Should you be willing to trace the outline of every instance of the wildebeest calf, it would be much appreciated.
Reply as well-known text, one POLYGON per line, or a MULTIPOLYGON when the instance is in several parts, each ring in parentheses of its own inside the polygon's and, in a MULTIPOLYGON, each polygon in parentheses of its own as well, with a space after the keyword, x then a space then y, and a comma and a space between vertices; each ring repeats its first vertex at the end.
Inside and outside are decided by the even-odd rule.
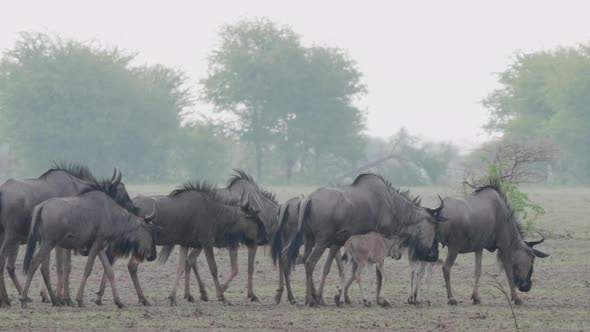
POLYGON ((348 289, 353 281, 356 280, 359 286, 363 300, 364 306, 371 306, 372 270, 372 265, 376 264, 377 272, 381 277, 377 282, 377 304, 385 307, 390 305, 383 297, 383 290, 382 283, 384 274, 383 265, 386 256, 398 259, 401 257, 401 242, 398 237, 386 238, 378 232, 370 232, 366 234, 351 236, 344 245, 343 261, 345 265, 341 288, 335 298, 336 305, 339 306, 345 302, 350 303, 348 299, 348 289), (370 297, 367 297, 362 287, 361 278, 361 274, 366 268, 369 281, 368 292, 370 297))

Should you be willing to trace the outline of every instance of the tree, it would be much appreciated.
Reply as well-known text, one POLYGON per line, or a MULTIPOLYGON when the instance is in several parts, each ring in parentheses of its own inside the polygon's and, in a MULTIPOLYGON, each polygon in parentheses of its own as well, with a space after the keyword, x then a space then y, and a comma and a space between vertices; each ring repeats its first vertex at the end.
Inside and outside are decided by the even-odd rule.
POLYGON ((221 46, 210 55, 209 62, 209 74, 202 82, 204 100, 213 104, 217 111, 230 113, 235 117, 234 130, 241 140, 254 145, 257 177, 262 178, 263 153, 276 154, 278 150, 284 159, 285 173, 290 178, 294 164, 304 158, 305 154, 312 155, 317 165, 322 157, 328 155, 332 158, 351 160, 363 155, 363 138, 362 133, 364 116, 352 103, 357 96, 366 89, 360 82, 361 74, 354 63, 340 49, 317 47, 306 48, 301 45, 299 36, 288 27, 278 25, 266 19, 244 20, 234 25, 225 26, 221 32, 221 46))
POLYGON ((581 46, 517 55, 511 66, 499 76, 500 88, 492 92, 483 102, 490 112, 490 120, 486 127, 488 131, 536 139, 549 140, 559 144, 563 152, 564 164, 577 181, 590 181, 590 156, 587 152, 587 148, 590 143, 590 107, 590 48, 586 46, 581 46))
POLYGON ((126 174, 126 178, 133 177, 154 178, 159 176, 165 167, 171 138, 178 128, 178 113, 192 104, 191 94, 185 86, 186 78, 183 73, 163 66, 131 66, 134 56, 115 48, 103 48, 96 44, 61 39, 38 33, 22 33, 14 48, 5 52, 0 64, 0 111, 3 121, 1 125, 19 160, 22 175, 38 174, 53 160, 72 160, 84 162, 105 173, 114 166, 135 171, 126 174))

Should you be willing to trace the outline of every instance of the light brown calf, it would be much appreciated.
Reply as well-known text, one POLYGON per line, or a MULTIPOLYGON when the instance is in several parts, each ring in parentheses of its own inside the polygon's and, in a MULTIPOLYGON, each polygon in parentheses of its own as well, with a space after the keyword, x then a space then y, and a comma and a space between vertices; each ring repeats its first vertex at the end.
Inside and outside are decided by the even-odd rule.
POLYGON ((389 239, 376 232, 370 232, 366 234, 351 236, 343 247, 344 250, 342 259, 345 265, 342 280, 341 288, 335 298, 336 305, 341 306, 344 302, 349 303, 348 296, 348 290, 353 281, 357 280, 363 299, 364 306, 371 306, 372 281, 373 277, 372 270, 372 265, 376 265, 377 281, 377 290, 376 294, 377 304, 385 307, 390 305, 383 297, 383 288, 382 286, 384 274, 383 266, 385 257, 391 257, 397 259, 401 258, 401 240, 396 237, 389 239), (368 293, 368 298, 363 290, 361 280, 361 273, 367 268, 367 276, 369 280, 368 293))

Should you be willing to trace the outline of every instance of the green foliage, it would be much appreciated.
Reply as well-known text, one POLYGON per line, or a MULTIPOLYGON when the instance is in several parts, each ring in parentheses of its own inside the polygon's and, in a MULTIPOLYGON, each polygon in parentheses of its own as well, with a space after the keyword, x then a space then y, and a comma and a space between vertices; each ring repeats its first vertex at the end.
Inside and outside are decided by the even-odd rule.
MULTIPOLYGON (((545 213, 543 207, 536 203, 531 201, 527 193, 519 189, 518 185, 507 181, 501 180, 501 188, 506 194, 510 205, 519 219, 523 221, 525 228, 525 230, 528 234, 534 230, 534 222, 537 218, 545 213)), ((488 176, 491 178, 500 178, 500 167, 495 164, 489 164, 488 169, 488 176)))
POLYGON ((178 114, 186 107, 192 104, 190 93, 185 87, 186 78, 183 73, 160 65, 135 67, 131 65, 134 56, 115 48, 103 48, 96 44, 53 38, 45 34, 23 33, 13 48, 5 52, 0 64, 0 102, 1 130, 11 144, 19 162, 19 175, 37 174, 46 168, 51 160, 74 160, 86 163, 104 175, 114 166, 133 171, 124 174, 129 179, 154 179, 165 173, 170 146, 178 128, 178 114))
POLYGON ((244 20, 234 25, 225 26, 221 33, 221 46, 210 55, 208 77, 201 81, 204 100, 213 104, 217 112, 229 112, 235 119, 231 127, 241 140, 254 145, 258 177, 271 171, 262 172, 263 154, 284 160, 271 162, 283 166, 286 176, 289 180, 296 162, 304 164, 302 168, 307 176, 317 175, 334 164, 340 163, 340 169, 353 164, 364 156, 364 114, 353 105, 354 100, 366 90, 360 80, 362 75, 352 60, 340 49, 313 46, 308 48, 301 45, 300 37, 288 27, 278 25, 266 19, 244 20))
POLYGON ((560 144, 564 152, 564 166, 577 181, 590 182, 590 155, 587 148, 590 142, 590 104, 590 49, 587 45, 574 48, 560 48, 556 50, 517 55, 510 68, 500 74, 499 83, 503 86, 489 95, 484 101, 484 105, 489 109, 491 117, 486 127, 490 131, 534 138, 548 139, 560 144))

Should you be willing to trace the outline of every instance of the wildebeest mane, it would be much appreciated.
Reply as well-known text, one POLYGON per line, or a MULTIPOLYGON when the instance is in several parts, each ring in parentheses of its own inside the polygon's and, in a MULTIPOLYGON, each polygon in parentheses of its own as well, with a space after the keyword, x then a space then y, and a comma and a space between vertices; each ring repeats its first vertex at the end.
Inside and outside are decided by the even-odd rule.
POLYGON ((133 203, 125 190, 119 190, 119 186, 124 186, 121 182, 116 186, 112 186, 112 179, 102 179, 91 183, 91 190, 100 191, 104 193, 108 196, 120 206, 129 212, 135 215, 139 213, 140 208, 133 203))
POLYGON ((476 187, 472 193, 472 195, 476 195, 485 190, 493 190, 497 192, 504 202, 508 211, 509 215, 509 220, 513 222, 517 230, 522 238, 524 238, 524 230, 523 226, 521 222, 518 218, 514 210, 511 206, 508 200, 506 193, 501 186, 501 179, 496 176, 492 176, 483 181, 476 187))
POLYGON ((97 182, 97 180, 87 166, 79 163, 70 163, 63 161, 58 162, 54 161, 51 166, 51 168, 44 173, 39 177, 41 179, 46 177, 50 173, 56 171, 63 171, 81 180, 87 181, 93 183, 97 182))
POLYGON ((254 181, 253 177, 248 174, 244 171, 240 169, 232 169, 236 173, 231 175, 228 179, 226 184, 226 188, 228 189, 238 182, 242 180, 249 182, 256 186, 257 189, 263 196, 277 205, 279 204, 275 194, 271 192, 266 190, 259 185, 254 181))
POLYGON ((205 181, 196 180, 192 180, 184 183, 172 191, 168 196, 176 196, 185 192, 193 191, 215 195, 214 189, 212 185, 211 185, 205 181))
POLYGON ((374 176, 378 178, 385 183, 388 188, 392 191, 398 194, 404 198, 417 207, 421 207, 421 195, 414 196, 411 194, 409 189, 403 190, 399 188, 394 187, 391 182, 382 177, 381 175, 370 172, 362 173, 358 175, 355 179, 352 184, 353 186, 358 184, 364 177, 370 176, 374 176))

